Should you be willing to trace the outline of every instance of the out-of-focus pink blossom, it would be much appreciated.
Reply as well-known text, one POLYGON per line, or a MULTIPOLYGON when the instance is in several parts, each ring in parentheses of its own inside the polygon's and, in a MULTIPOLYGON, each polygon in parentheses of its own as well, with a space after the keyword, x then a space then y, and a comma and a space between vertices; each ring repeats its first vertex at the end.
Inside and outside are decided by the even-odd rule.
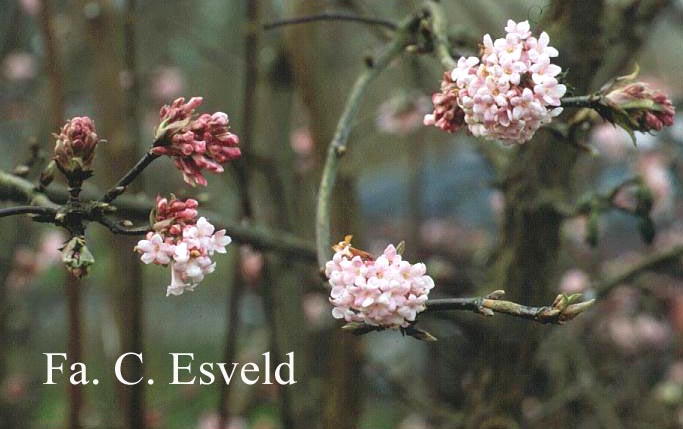
POLYGON ((393 245, 389 245, 378 258, 350 246, 350 236, 344 241, 335 246, 335 253, 332 260, 327 262, 325 272, 331 286, 330 301, 333 306, 333 317, 351 322, 358 322, 388 328, 406 327, 415 321, 417 314, 424 310, 429 292, 434 286, 434 280, 426 274, 426 266, 422 263, 412 264, 403 260, 393 245))
POLYGON ((212 273, 215 269, 215 264, 211 258, 215 253, 226 253, 226 247, 231 241, 230 237, 226 235, 225 230, 215 231, 215 227, 203 217, 196 219, 197 213, 197 201, 190 199, 182 201, 173 197, 169 199, 157 197, 156 208, 152 215, 153 223, 152 231, 148 232, 145 239, 138 242, 134 250, 141 255, 142 262, 146 264, 170 265, 171 271, 171 283, 167 288, 167 295, 180 295, 185 291, 193 291, 206 275, 212 273))
POLYGON ((646 314, 640 314, 634 317, 622 314, 609 317, 607 324, 608 332, 612 341, 626 353, 634 353, 641 349, 661 348, 665 347, 671 339, 671 330, 667 324, 646 314))
POLYGON ((240 266, 244 279, 252 284, 256 284, 261 277, 264 261, 262 253, 254 250, 248 246, 243 246, 240 248, 241 258, 241 266, 240 266))
POLYGON ((35 56, 29 53, 23 52, 14 52, 7 55, 3 63, 4 74, 7 79, 11 81, 25 81, 35 78, 37 67, 35 56))
POLYGON ((40 11, 42 7, 40 0, 20 0, 20 4, 22 8, 25 13, 32 16, 37 15, 40 11))
POLYGON ((216 413, 205 413, 200 419, 197 426, 197 429, 247 429, 248 427, 247 421, 242 417, 237 416, 235 417, 231 417, 227 423, 226 421, 224 428, 220 428, 220 416, 216 413))
POLYGON ((95 155, 95 150, 97 145, 100 141, 95 129, 94 121, 88 117, 74 117, 66 122, 58 135, 55 135, 57 139, 54 152, 54 159, 60 169, 65 172, 70 173, 89 171, 95 155))
POLYGON ((579 269, 571 269, 566 272, 561 279, 560 284, 560 289, 561 293, 569 295, 577 293, 583 293, 590 285, 590 281, 588 275, 583 271, 579 269))
POLYGON ((549 45, 550 40, 548 34, 544 32, 537 38, 531 35, 529 23, 525 21, 519 23, 509 20, 506 27, 506 37, 494 41, 489 34, 484 36, 480 57, 461 57, 452 71, 443 78, 441 92, 433 95, 434 112, 425 116, 424 121, 426 125, 433 125, 450 132, 456 131, 466 124, 470 133, 478 137, 499 140, 507 144, 523 143, 531 139, 538 128, 548 123, 562 111, 560 100, 566 92, 566 87, 557 81, 562 69, 551 62, 551 58, 559 56, 558 51, 549 45))
POLYGON ((185 85, 184 79, 180 69, 176 67, 160 67, 154 74, 151 86, 152 95, 159 100, 165 100, 177 97, 182 93, 185 85))
POLYGON ((4 382, 2 388, 2 396, 5 401, 10 404, 16 404, 25 400, 27 395, 27 381, 25 377, 18 374, 14 374, 7 377, 4 382))
POLYGON ((324 295, 317 293, 310 293, 303 296, 302 305, 303 313, 309 326, 318 327, 322 324, 324 315, 328 314, 329 302, 324 295))
POLYGON ((60 250, 66 240, 66 236, 60 231, 51 230, 51 231, 45 233, 41 238, 38 249, 37 256, 37 260, 40 268, 44 269, 58 262, 60 258, 61 252, 60 250))
POLYGON ((411 414, 402 420, 397 429, 428 429, 432 428, 425 417, 417 414, 411 414))
POLYGON ((622 159, 629 147, 629 137, 625 130, 608 123, 602 123, 594 128, 590 137, 591 142, 593 143, 601 154, 612 160, 622 159))
POLYGON ((422 126, 424 116, 431 110, 431 105, 428 98, 421 94, 411 93, 396 95, 380 105, 376 121, 376 125, 379 130, 388 134, 403 135, 410 134, 422 126))
POLYGON ((306 157, 312 155, 313 151, 315 147, 315 142, 312 134, 310 128, 306 127, 296 128, 291 134, 290 139, 290 145, 292 149, 297 155, 306 157))
POLYGON ((187 102, 182 98, 178 98, 170 105, 166 105, 161 108, 160 114, 161 122, 157 129, 155 136, 155 145, 152 152, 158 155, 166 155, 173 158, 177 168, 182 172, 185 182, 193 186, 198 185, 207 186, 207 181, 201 171, 206 170, 215 173, 220 173, 224 171, 222 164, 241 156, 241 152, 238 146, 239 138, 229 131, 229 119, 225 113, 202 114, 194 119, 194 111, 203 102, 201 97, 193 97, 187 102))
POLYGON ((32 281, 37 276, 61 259, 61 248, 64 244, 65 238, 64 234, 59 231, 50 231, 42 236, 37 250, 35 251, 28 247, 19 247, 15 250, 14 261, 11 271, 7 274, 6 283, 10 288, 19 289, 32 281))
POLYGON ((673 193, 673 187, 667 165, 667 161, 662 154, 654 152, 641 156, 638 160, 636 168, 642 177, 645 184, 654 194, 654 204, 653 209, 654 213, 660 213, 668 210, 671 208, 673 193))
POLYGON ((501 191, 497 191, 497 190, 492 192, 489 199, 489 203, 492 210, 495 216, 498 217, 502 216, 505 205, 505 199, 504 195, 501 191))

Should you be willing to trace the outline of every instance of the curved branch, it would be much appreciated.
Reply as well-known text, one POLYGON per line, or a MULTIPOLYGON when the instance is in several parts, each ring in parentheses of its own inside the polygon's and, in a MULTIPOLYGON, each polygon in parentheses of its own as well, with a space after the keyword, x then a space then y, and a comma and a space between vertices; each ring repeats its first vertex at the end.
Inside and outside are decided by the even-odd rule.
POLYGON ((330 216, 332 193, 336 180, 339 159, 345 154, 352 123, 356 117, 369 82, 388 66, 392 60, 401 54, 408 41, 412 29, 419 20, 417 16, 411 16, 402 22, 396 31, 392 40, 385 49, 373 62, 371 66, 363 71, 357 79, 346 102, 343 112, 338 122, 334 136, 328 148, 320 185, 317 203, 316 218, 316 237, 318 260, 320 266, 323 267, 328 257, 328 250, 331 243, 330 232, 330 216))
POLYGON ((430 24, 430 29, 433 37, 434 49, 435 53, 441 62, 442 66, 447 70, 451 70, 456 67, 457 63, 451 54, 451 48, 447 32, 447 24, 442 6, 436 1, 428 1, 426 4, 426 8, 431 18, 429 22, 430 24))
POLYGON ((284 26, 291 25, 295 25, 313 22, 324 21, 347 21, 380 26, 388 29, 394 31, 398 28, 396 23, 384 19, 365 17, 355 15, 339 13, 326 13, 285 19, 263 24, 263 30, 270 30, 284 26))
POLYGON ((596 291, 597 298, 603 297, 610 293, 615 288, 623 284, 631 281, 641 274, 647 271, 653 271, 664 265, 672 263, 675 260, 683 257, 683 243, 665 250, 657 252, 649 256, 618 274, 597 284, 593 287, 596 291))
POLYGON ((0 209, 0 218, 5 217, 24 214, 33 214, 40 215, 44 216, 55 215, 57 211, 56 209, 51 207, 33 206, 15 206, 17 207, 12 207, 0 209))

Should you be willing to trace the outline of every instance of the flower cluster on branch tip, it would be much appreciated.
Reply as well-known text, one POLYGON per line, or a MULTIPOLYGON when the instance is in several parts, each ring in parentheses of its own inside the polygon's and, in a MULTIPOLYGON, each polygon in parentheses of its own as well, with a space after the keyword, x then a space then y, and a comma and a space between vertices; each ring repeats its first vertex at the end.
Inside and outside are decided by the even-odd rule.
POLYGON ((637 66, 633 73, 618 77, 607 83, 595 94, 589 96, 596 111, 607 121, 626 130, 635 144, 634 132, 652 133, 660 131, 666 126, 672 126, 674 121, 675 109, 671 101, 666 94, 652 88, 649 84, 635 80, 639 72, 639 68, 637 66))
POLYGON ((449 132, 454 132, 466 127, 473 136, 499 140, 507 144, 523 143, 531 139, 538 128, 548 123, 562 111, 560 98, 565 95, 566 87, 557 80, 562 68, 551 62, 551 58, 558 57, 558 51, 551 46, 548 34, 544 32, 537 38, 532 35, 528 21, 517 23, 509 19, 506 28, 506 37, 494 40, 487 33, 484 37, 479 57, 461 57, 452 71, 445 73, 440 92, 433 95, 434 111, 424 117, 424 124, 435 126, 449 132))
POLYGON ((220 173, 224 171, 222 164, 241 156, 238 136, 229 131, 229 120, 227 114, 220 112, 195 116, 195 109, 202 104, 203 99, 199 97, 192 97, 187 103, 184 98, 178 98, 169 105, 163 106, 160 111, 160 117, 161 121, 155 133, 155 144, 151 152, 157 155, 166 155, 172 157, 178 169, 182 172, 185 182, 192 186, 199 185, 206 186, 207 182, 201 170, 207 170, 213 173, 220 173))
MULTIPOLYGON (((133 224, 128 220, 116 221, 109 216, 117 211, 113 203, 155 158, 162 155, 171 156, 182 173, 186 182, 191 185, 207 185, 202 173, 205 169, 215 173, 223 172, 223 163, 241 156, 238 137, 229 131, 229 120, 224 112, 197 115, 193 112, 202 102, 201 97, 193 97, 187 103, 182 97, 161 108, 161 123, 157 128, 154 141, 148 153, 120 178, 116 184, 99 199, 84 202, 80 195, 83 181, 92 176, 92 163, 99 140, 93 120, 88 117, 76 117, 68 120, 58 134, 54 134, 56 140, 53 158, 42 173, 35 191, 45 203, 45 207, 33 206, 20 207, 13 212, 33 214, 35 220, 53 223, 68 230, 71 236, 62 249, 62 260, 66 268, 77 277, 85 276, 95 261, 87 246, 85 235, 87 223, 93 221, 106 225, 113 233, 132 234, 144 233, 144 229, 129 227, 133 224), (69 199, 60 207, 42 195, 53 179, 56 171, 63 173, 69 186, 69 199)), ((167 291, 168 295, 180 295, 186 290, 193 290, 205 275, 214 271, 215 265, 212 259, 214 253, 224 253, 231 240, 223 230, 218 231, 205 217, 198 217, 196 200, 179 200, 173 196, 168 199, 158 197, 150 216, 151 228, 145 240, 141 240, 135 248, 143 262, 171 266, 172 279, 167 291)))
POLYGON ((180 295, 185 291, 193 291, 206 275, 215 271, 215 264, 212 260, 213 253, 226 253, 226 246, 231 242, 231 238, 225 234, 225 230, 216 231, 214 226, 204 217, 198 217, 197 207, 199 203, 195 199, 180 200, 173 196, 169 198, 164 198, 157 196, 156 205, 151 215, 152 230, 148 232, 145 239, 139 241, 135 249, 140 255, 143 263, 170 266, 171 270, 171 283, 167 288, 167 295, 180 295))
POLYGON ((333 317, 351 322, 359 323, 386 328, 406 328, 415 321, 417 314, 425 310, 429 292, 434 286, 434 281, 426 272, 426 266, 422 263, 412 264, 404 260, 395 246, 389 245, 378 258, 368 253, 351 247, 351 236, 347 236, 345 240, 332 247, 336 251, 332 259, 326 263, 325 272, 331 286, 330 301, 333 306, 333 317))

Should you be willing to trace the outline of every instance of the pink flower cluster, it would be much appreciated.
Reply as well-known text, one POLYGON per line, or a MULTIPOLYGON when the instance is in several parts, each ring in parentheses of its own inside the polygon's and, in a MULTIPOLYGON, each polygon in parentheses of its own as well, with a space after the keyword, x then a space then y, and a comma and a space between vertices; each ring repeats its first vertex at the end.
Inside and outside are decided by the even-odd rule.
POLYGON ((434 112, 425 116, 424 121, 425 125, 434 125, 448 132, 456 131, 466 124, 469 130, 474 136, 490 139, 497 139, 507 144, 523 143, 531 139, 537 129, 562 112, 560 99, 566 92, 566 86, 559 83, 557 77, 561 72, 561 68, 551 62, 551 58, 558 56, 558 51, 549 45, 549 35, 544 32, 537 38, 531 35, 530 26, 527 21, 516 23, 510 19, 505 28, 507 37, 494 40, 488 34, 484 36, 480 57, 461 57, 452 72, 443 79, 441 92, 433 95, 434 112))
POLYGON ((95 153, 95 149, 100 140, 96 132, 94 122, 90 117, 75 117, 68 120, 61 130, 59 134, 54 134, 57 139, 55 147, 54 156, 55 161, 62 171, 70 172, 81 171, 86 171, 90 169, 95 153))
POLYGON ((411 264, 404 260, 393 245, 389 245, 377 259, 350 246, 350 236, 347 240, 338 244, 333 259, 326 264, 326 274, 332 287, 330 301, 334 307, 332 313, 335 318, 344 319, 348 322, 361 322, 369 325, 389 328, 406 327, 415 321, 417 314, 423 311, 430 291, 434 286, 434 280, 426 274, 426 268, 423 263, 411 264))
POLYGON ((169 199, 157 197, 156 206, 153 216, 154 223, 151 231, 147 233, 146 239, 139 241, 135 249, 141 256, 141 260, 146 264, 170 265, 172 272, 171 283, 167 288, 167 295, 181 295, 185 290, 192 291, 203 280, 204 276, 215 270, 215 264, 211 258, 214 253, 227 253, 225 248, 231 241, 230 237, 225 234, 225 230, 215 231, 215 227, 203 217, 197 218, 198 201, 191 199, 182 201, 173 197, 169 199))
POLYGON ((670 99, 662 92, 653 89, 645 83, 641 82, 635 82, 624 85, 618 85, 604 96, 610 106, 627 112, 634 131, 649 132, 659 131, 665 126, 669 126, 673 125, 675 109, 670 99))
POLYGON ((222 164, 226 162, 240 157, 239 140, 238 136, 229 131, 229 119, 225 113, 202 114, 195 118, 194 111, 204 100, 200 97, 193 97, 187 102, 182 98, 178 98, 170 105, 166 105, 161 108, 160 114, 161 122, 157 129, 155 138, 156 142, 152 152, 159 155, 167 155, 173 157, 177 167, 183 174, 185 182, 193 186, 198 184, 206 187, 207 181, 201 171, 205 169, 214 173, 220 173, 224 171, 222 164))

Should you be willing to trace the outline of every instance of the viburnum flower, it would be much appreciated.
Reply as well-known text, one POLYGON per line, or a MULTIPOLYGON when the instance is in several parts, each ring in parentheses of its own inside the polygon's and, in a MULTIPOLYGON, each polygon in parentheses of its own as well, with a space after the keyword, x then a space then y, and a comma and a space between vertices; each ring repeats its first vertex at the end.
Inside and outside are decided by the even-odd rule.
POLYGON ((330 301, 334 307, 332 313, 334 318, 388 328, 408 327, 414 322, 418 313, 424 311, 429 292, 434 286, 434 280, 426 274, 426 266, 422 263, 412 264, 404 260, 393 245, 388 245, 382 254, 376 258, 368 253, 351 247, 351 236, 347 236, 344 240, 334 247, 335 253, 331 261, 326 262, 325 272, 332 287, 330 301))
POLYGON ((665 126, 669 126, 673 125, 675 109, 671 101, 666 94, 651 88, 648 84, 641 82, 634 82, 625 84, 617 84, 606 93, 605 99, 609 107, 620 112, 624 112, 626 117, 630 123, 630 129, 634 131, 647 132, 659 131, 665 126))
POLYGON ((185 182, 193 186, 198 185, 206 186, 207 182, 201 170, 207 170, 217 174, 224 171, 222 164, 241 156, 238 136, 229 131, 229 120, 227 114, 220 112, 209 114, 204 114, 194 117, 194 111, 204 100, 200 97, 194 97, 185 103, 185 98, 179 98, 169 105, 163 106, 160 111, 161 122, 156 131, 155 142, 152 152, 158 155, 167 155, 173 158, 178 169, 182 172, 185 182))
POLYGON ((425 116, 423 124, 435 126, 449 132, 454 132, 466 125, 472 135, 488 139, 497 139, 507 144, 523 143, 531 139, 538 128, 548 123, 562 111, 560 99, 566 92, 566 86, 559 83, 558 76, 562 71, 560 67, 552 63, 551 59, 559 55, 558 50, 548 45, 550 41, 548 34, 544 32, 537 38, 532 36, 529 23, 525 21, 519 23, 509 20, 506 27, 506 37, 494 40, 488 34, 484 36, 479 57, 461 57, 452 71, 445 74, 441 86, 441 91, 433 95, 434 112, 425 116))
POLYGON ((211 258, 215 253, 226 253, 226 246, 232 241, 224 230, 215 231, 215 227, 204 217, 198 217, 197 209, 198 205, 197 200, 189 199, 182 201, 173 196, 169 199, 157 197, 155 209, 151 214, 152 231, 148 232, 145 239, 139 241, 135 249, 141 256, 142 263, 170 266, 171 270, 171 283, 167 288, 167 295, 181 295, 185 290, 192 291, 203 280, 205 275, 212 273, 215 269, 215 264, 211 258))
POLYGON ((59 168, 66 174, 89 172, 94 157, 97 144, 101 141, 96 133, 93 120, 88 117, 75 117, 68 120, 61 130, 59 134, 53 134, 57 139, 54 152, 54 160, 59 168))

